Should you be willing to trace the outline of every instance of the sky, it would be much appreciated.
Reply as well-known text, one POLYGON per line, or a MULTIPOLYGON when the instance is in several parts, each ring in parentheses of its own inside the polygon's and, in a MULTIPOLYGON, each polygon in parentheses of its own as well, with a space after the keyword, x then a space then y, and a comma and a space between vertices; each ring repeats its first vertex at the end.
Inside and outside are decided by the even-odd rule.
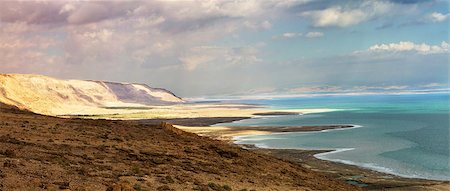
POLYGON ((81 79, 144 83, 154 87, 164 87, 183 97, 199 97, 203 96, 301 94, 315 92, 356 92, 430 90, 449 89, 449 0, 381 0, 377 1, 349 0, 284 0, 212 1, 208 0, 192 1, 9 1, 2 0, 0 8, 0 73, 27 73, 47 75, 65 79, 81 79))

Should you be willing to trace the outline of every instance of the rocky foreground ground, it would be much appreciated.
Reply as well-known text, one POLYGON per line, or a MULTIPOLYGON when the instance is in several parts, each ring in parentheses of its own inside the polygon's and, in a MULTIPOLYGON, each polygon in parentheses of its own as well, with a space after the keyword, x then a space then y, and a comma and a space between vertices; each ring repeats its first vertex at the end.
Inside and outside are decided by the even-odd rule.
POLYGON ((168 124, 155 125, 141 124, 131 121, 118 121, 75 119, 64 119, 34 114, 27 112, 0 107, 0 190, 131 190, 254 190, 358 190, 361 189, 296 164, 261 153, 257 153, 226 143, 179 130, 168 124))

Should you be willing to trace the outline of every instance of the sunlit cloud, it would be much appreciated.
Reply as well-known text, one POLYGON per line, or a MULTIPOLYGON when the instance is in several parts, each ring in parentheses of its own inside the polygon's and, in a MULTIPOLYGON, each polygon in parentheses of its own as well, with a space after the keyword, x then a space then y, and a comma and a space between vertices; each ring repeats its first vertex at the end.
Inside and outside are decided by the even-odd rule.
POLYGON ((309 38, 316 38, 324 36, 324 33, 320 32, 308 32, 305 36, 309 38))
POLYGON ((326 9, 309 11, 301 13, 300 15, 311 19, 314 27, 328 27, 332 26, 339 27, 347 27, 358 24, 365 21, 375 18, 384 14, 392 10, 393 4, 388 2, 382 1, 366 1, 357 7, 346 8, 342 6, 334 6, 326 9))
POLYGON ((435 22, 442 22, 448 20, 449 16, 450 18, 450 13, 444 14, 438 12, 434 12, 430 14, 427 17, 430 21, 435 22))
POLYGON ((390 52, 394 53, 403 52, 412 52, 420 54, 433 54, 450 53, 449 51, 449 47, 450 47, 448 43, 444 41, 440 44, 434 45, 424 44, 426 43, 417 44, 413 42, 407 41, 403 41, 396 43, 382 44, 378 44, 371 46, 368 50, 364 51, 358 51, 355 53, 362 52, 388 53, 390 52))

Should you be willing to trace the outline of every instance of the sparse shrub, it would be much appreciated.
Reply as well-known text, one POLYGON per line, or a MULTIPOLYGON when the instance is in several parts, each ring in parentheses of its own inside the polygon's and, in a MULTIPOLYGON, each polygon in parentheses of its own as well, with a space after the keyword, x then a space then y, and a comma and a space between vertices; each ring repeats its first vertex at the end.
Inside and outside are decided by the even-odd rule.
POLYGON ((59 186, 59 189, 69 189, 70 187, 70 183, 68 182, 61 182, 59 186))
POLYGON ((212 182, 209 182, 208 184, 209 188, 210 186, 211 188, 216 186, 216 184, 212 182))
POLYGON ((195 191, 209 191, 209 189, 207 185, 197 185, 192 189, 195 191))
POLYGON ((17 166, 13 161, 7 160, 3 163, 3 167, 8 168, 16 168, 17 166))
POLYGON ((11 158, 11 157, 15 157, 16 155, 14 151, 15 150, 7 149, 3 152, 0 152, 0 154, 4 155, 11 158))
POLYGON ((232 189, 229 185, 224 185, 222 186, 224 190, 229 191, 233 190, 232 189))
POLYGON ((143 191, 141 185, 137 183, 132 187, 137 191, 143 191))
POLYGON ((166 185, 164 185, 159 187, 156 189, 159 191, 173 191, 175 190, 166 185))
POLYGON ((139 167, 140 166, 134 165, 131 170, 134 175, 140 174, 141 172, 141 171, 139 167))
POLYGON ((215 184, 217 183, 210 182, 209 184, 208 182, 208 187, 215 191, 230 191, 233 189, 230 186, 226 185, 221 186, 220 184, 215 184))

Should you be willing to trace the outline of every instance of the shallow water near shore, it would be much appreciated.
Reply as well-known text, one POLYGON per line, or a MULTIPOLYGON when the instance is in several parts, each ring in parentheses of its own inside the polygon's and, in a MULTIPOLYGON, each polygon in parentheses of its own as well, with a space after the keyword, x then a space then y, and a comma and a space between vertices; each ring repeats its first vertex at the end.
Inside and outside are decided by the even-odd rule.
POLYGON ((450 156, 449 119, 450 113, 449 94, 417 94, 415 95, 381 95, 359 96, 306 97, 298 98, 263 100, 244 100, 245 103, 262 104, 277 109, 331 108, 340 110, 332 112, 271 117, 261 117, 217 125, 224 126, 289 126, 312 125, 351 124, 362 127, 343 130, 331 130, 319 132, 306 132, 236 137, 236 144, 254 144, 260 147, 271 148, 312 149, 333 149, 337 151, 316 155, 317 158, 356 165, 375 170, 407 177, 441 180, 450 180, 450 156))

